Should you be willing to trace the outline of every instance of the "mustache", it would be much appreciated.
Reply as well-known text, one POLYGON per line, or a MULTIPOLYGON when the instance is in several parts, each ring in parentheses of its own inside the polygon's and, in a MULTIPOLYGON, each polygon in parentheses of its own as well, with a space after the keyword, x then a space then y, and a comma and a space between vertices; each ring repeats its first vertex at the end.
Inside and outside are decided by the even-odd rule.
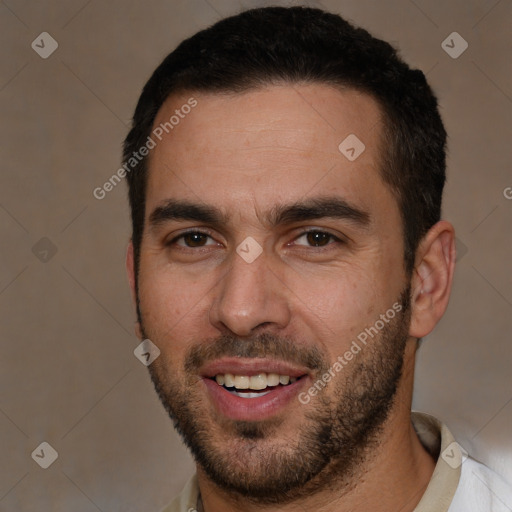
POLYGON ((240 338, 230 334, 223 334, 218 337, 193 346, 189 351, 185 359, 185 368, 187 372, 196 372, 203 365, 211 361, 224 357, 257 358, 264 358, 282 360, 317 372, 326 370, 328 366, 326 359, 317 347, 306 347, 287 337, 278 336, 268 333, 264 333, 250 338, 240 338))

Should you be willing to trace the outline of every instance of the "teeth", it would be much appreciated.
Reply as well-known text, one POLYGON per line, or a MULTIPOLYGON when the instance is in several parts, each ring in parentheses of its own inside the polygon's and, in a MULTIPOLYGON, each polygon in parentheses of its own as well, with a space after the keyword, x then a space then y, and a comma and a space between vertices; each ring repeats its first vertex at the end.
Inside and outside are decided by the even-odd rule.
MULTIPOLYGON (((219 385, 246 391, 248 389, 258 391, 264 390, 268 387, 274 387, 280 384, 285 385, 291 384, 297 381, 297 377, 292 377, 285 375, 281 375, 274 373, 262 373, 251 376, 235 375, 227 373, 228 374, 219 374, 215 376, 215 380, 219 385)), ((242 393, 243 396, 249 398, 254 396, 263 396, 263 394, 242 393)))
POLYGON ((253 376, 251 376, 249 380, 249 388, 253 390, 262 390, 266 388, 267 386, 267 378, 266 374, 262 373, 264 374, 260 374, 253 376))
POLYGON ((239 397, 244 398, 258 398, 263 396, 269 393, 270 391, 265 392, 261 393, 254 393, 248 392, 240 393, 235 391, 231 391, 231 393, 239 397))
POLYGON ((270 386, 277 386, 279 383, 279 375, 274 373, 271 373, 267 374, 267 385, 270 386))
POLYGON ((250 379, 248 376, 242 376, 236 375, 234 378, 234 387, 237 389, 249 389, 250 379))

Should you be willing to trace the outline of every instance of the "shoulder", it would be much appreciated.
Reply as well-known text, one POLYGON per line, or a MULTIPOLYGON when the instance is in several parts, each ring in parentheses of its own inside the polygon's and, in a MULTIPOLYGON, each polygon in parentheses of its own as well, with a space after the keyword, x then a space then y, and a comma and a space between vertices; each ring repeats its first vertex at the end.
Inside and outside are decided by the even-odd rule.
POLYGON ((461 472, 459 484, 448 512, 508 512, 512 511, 512 486, 508 483, 499 475, 483 464, 468 456, 461 466, 461 472))

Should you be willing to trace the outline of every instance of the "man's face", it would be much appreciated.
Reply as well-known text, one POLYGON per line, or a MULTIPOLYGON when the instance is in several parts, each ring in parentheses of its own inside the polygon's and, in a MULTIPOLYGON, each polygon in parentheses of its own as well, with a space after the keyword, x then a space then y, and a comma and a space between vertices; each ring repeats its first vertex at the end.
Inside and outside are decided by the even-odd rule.
MULTIPOLYGON (((150 157, 144 232, 138 281, 143 334, 159 347, 161 354, 149 367, 156 389, 203 470, 218 486, 269 502, 291 496, 331 470, 352 472, 390 411, 401 371, 409 321, 408 282, 404 272, 402 230, 398 205, 379 173, 382 128, 381 113, 375 101, 365 94, 318 85, 275 86, 238 95, 192 94, 198 103, 153 150, 150 157), (363 152, 351 162, 361 146, 337 147, 352 133, 366 146, 363 152), (309 390, 323 376, 325 385, 309 390)), ((159 112, 154 126, 167 121, 192 95, 170 97, 159 112)))

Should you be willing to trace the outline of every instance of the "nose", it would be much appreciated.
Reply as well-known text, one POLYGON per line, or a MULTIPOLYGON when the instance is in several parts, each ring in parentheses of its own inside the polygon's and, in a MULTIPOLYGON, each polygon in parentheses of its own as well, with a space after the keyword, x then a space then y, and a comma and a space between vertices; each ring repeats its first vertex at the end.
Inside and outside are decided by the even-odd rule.
POLYGON ((222 332, 228 330, 232 333, 239 336, 247 336, 264 327, 279 330, 287 326, 290 320, 289 291, 276 271, 269 266, 271 262, 264 252, 257 259, 249 263, 236 253, 232 255, 230 269, 217 285, 213 302, 210 312, 210 323, 222 332))

